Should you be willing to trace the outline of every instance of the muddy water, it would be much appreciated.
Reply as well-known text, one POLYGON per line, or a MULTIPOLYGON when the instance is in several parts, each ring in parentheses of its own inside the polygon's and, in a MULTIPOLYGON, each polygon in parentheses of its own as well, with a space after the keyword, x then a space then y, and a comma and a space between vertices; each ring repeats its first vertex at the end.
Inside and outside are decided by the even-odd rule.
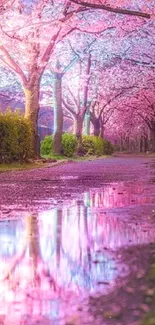
POLYGON ((107 184, 102 188, 98 189, 92 188, 87 192, 80 194, 73 200, 60 201, 54 208, 36 213, 18 211, 10 216, 6 214, 0 223, 0 316, 1 324, 76 324, 97 324, 93 318, 89 315, 87 303, 82 307, 88 296, 97 295, 107 293, 114 288, 118 277, 127 275, 129 270, 126 266, 119 263, 119 255, 114 253, 120 248, 154 242, 155 238, 153 225, 155 224, 155 194, 152 187, 151 195, 149 185, 141 182, 122 182, 107 184), (145 214, 141 212, 146 210, 145 214))

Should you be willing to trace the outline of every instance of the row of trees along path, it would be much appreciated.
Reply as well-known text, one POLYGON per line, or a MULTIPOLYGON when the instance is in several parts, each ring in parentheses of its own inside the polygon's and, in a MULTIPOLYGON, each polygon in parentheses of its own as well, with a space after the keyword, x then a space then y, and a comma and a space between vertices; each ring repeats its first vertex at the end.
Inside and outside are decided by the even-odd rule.
MULTIPOLYGON (((35 154, 37 154, 37 128, 39 109, 39 99, 41 80, 50 60, 54 59, 55 50, 60 43, 77 31, 92 33, 96 33, 96 31, 107 29, 109 26, 109 20, 118 30, 118 37, 122 27, 126 21, 130 24, 134 24, 135 30, 142 27, 151 16, 153 9, 153 0, 148 7, 147 2, 139 1, 139 10, 133 10, 134 6, 134 0, 130 10, 124 7, 130 7, 129 2, 124 0, 120 1, 116 1, 115 8, 110 0, 107 6, 105 1, 101 1, 99 5, 97 1, 78 1, 74 0, 68 1, 64 0, 58 1, 45 0, 35 1, 26 1, 14 0, 1 3, 0 10, 1 19, 0 26, 1 41, 0 44, 0 60, 18 75, 25 95, 25 116, 31 120, 33 132, 33 146, 35 154), (90 24, 90 16, 91 14, 91 22, 93 18, 94 25, 90 24), (128 17, 131 16, 130 23, 128 17)), ((58 129, 54 131, 56 139, 55 146, 55 152, 59 154, 61 135, 58 129)), ((57 83, 55 86, 55 92, 58 92, 58 98, 62 97, 57 83)), ((78 118, 82 120, 83 115, 75 119, 81 129, 81 123, 78 118)), ((89 56, 87 70, 87 74, 89 71, 91 56, 89 56)), ((84 91, 86 99, 87 87, 85 87, 84 91)), ((84 100, 83 113, 86 110, 84 100)), ((72 111, 72 114, 75 118, 75 112, 72 111)), ((59 121, 60 129, 62 121, 59 121)), ((77 129, 77 135, 81 134, 77 129)), ((57 78, 57 81, 61 79, 57 78)))

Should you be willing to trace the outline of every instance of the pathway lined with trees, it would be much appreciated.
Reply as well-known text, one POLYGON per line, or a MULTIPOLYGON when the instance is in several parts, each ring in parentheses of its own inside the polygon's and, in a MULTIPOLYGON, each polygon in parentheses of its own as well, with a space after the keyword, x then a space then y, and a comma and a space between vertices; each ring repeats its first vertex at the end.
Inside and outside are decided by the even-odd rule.
POLYGON ((154 47, 154 10, 153 1, 148 2, 139 0, 138 5, 134 2, 128 5, 127 1, 116 2, 115 6, 109 1, 108 6, 103 0, 99 5, 97 1, 63 1, 59 2, 43 1, 28 3, 15 0, 1 5, 1 37, 0 54, 2 79, 0 96, 4 110, 8 101, 13 99, 23 101, 25 118, 30 119, 32 128, 32 144, 34 153, 38 153, 38 122, 39 112, 46 107, 53 109, 53 154, 60 154, 64 119, 68 118, 71 124, 70 131, 77 135, 80 141, 82 133, 88 134, 93 133, 102 137, 107 137, 117 144, 120 149, 145 151, 146 150, 154 150, 155 146, 154 125, 154 47))

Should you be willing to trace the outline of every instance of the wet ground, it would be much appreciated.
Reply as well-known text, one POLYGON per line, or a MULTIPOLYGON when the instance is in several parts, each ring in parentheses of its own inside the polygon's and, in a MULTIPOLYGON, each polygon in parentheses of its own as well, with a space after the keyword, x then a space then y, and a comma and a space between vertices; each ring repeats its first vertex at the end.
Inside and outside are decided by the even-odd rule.
POLYGON ((130 157, 113 157, 78 163, 72 162, 61 166, 28 171, 21 171, 0 173, 0 266, 0 325, 27 324, 81 325, 85 324, 104 325, 155 325, 154 309, 155 305, 155 160, 150 158, 130 157))

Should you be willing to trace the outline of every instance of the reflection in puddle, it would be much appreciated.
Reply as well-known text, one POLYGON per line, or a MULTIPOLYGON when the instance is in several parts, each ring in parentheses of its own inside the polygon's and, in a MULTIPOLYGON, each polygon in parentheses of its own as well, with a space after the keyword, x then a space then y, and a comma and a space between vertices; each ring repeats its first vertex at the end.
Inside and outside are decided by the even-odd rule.
MULTIPOLYGON (((7 324, 20 324, 22 317, 28 317, 36 319, 45 316, 49 321, 56 320, 63 320, 60 324, 64 324, 64 316, 71 312, 73 304, 77 305, 77 301, 89 293, 94 294, 98 291, 107 292, 108 285, 113 286, 118 274, 119 269, 115 255, 114 250, 118 248, 130 245, 148 243, 154 240, 154 230, 151 226, 146 230, 144 223, 137 224, 133 223, 128 224, 127 220, 123 220, 116 214, 109 213, 109 208, 115 208, 116 213, 118 208, 126 206, 141 205, 146 205, 153 202, 153 197, 147 196, 147 189, 141 184, 126 184, 125 187, 123 183, 115 184, 114 183, 99 190, 92 190, 88 193, 84 193, 80 198, 69 202, 64 202, 56 208, 46 211, 33 214, 29 213, 22 213, 18 218, 7 220, 5 215, 5 220, 1 220, 0 229, 0 315, 7 315, 7 324), (14 322, 10 323, 13 318, 14 322)), ((30 320, 26 324, 31 324, 30 320)))
POLYGON ((90 206, 100 208, 98 207, 112 208, 129 206, 140 205, 144 205, 150 203, 154 203, 155 193, 150 193, 150 187, 144 186, 145 185, 141 182, 126 182, 126 184, 125 185, 123 181, 118 183, 114 183, 109 185, 104 186, 104 191, 102 188, 96 191, 97 190, 90 190, 90 206))

